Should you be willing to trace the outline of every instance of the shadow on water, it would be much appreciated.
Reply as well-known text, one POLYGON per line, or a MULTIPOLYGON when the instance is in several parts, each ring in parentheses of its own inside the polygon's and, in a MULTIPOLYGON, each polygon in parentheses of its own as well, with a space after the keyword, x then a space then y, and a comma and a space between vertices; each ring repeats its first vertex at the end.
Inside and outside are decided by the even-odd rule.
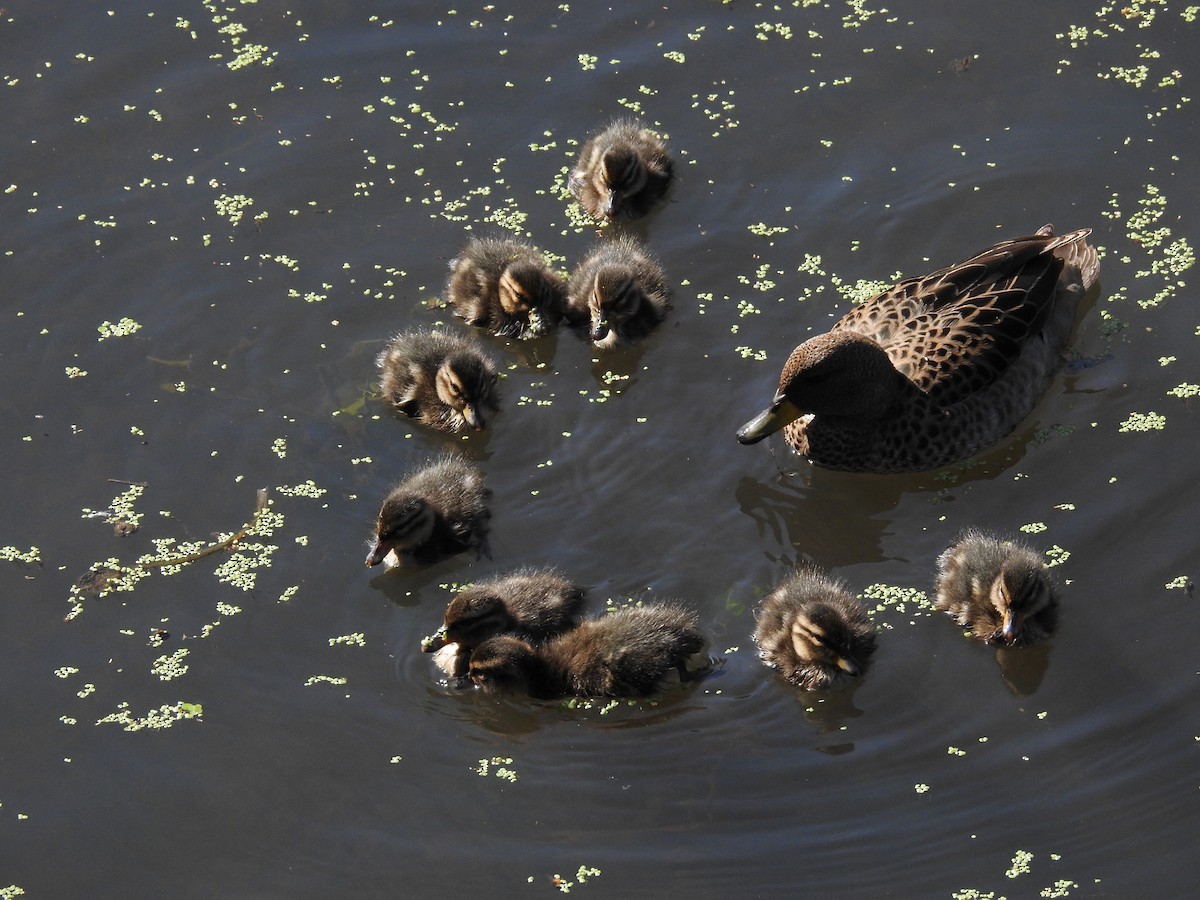
POLYGON ((778 542, 795 548, 795 558, 777 560, 767 551, 768 558, 794 565, 805 561, 829 567, 884 560, 883 541, 892 532, 893 513, 907 494, 926 494, 930 503, 952 502, 958 491, 976 481, 988 481, 999 477, 1023 458, 1027 449, 1039 439, 1039 429, 1031 425, 1001 445, 961 463, 928 472, 887 475, 838 471, 815 466, 792 451, 778 435, 771 438, 771 455, 778 468, 777 477, 768 483, 747 475, 740 480, 734 493, 741 511, 755 521, 759 537, 772 536, 778 542))

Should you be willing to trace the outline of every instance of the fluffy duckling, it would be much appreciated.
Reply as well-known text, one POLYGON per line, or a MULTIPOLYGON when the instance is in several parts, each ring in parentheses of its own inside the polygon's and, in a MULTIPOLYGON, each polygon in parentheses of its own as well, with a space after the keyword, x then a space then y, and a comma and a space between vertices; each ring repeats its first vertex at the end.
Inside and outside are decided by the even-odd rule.
POLYGON ((603 242, 584 257, 570 278, 567 311, 568 322, 585 332, 598 349, 608 349, 642 339, 663 319, 670 307, 670 295, 662 269, 632 237, 624 236, 603 242))
POLYGON ((584 144, 579 158, 569 177, 569 190, 587 212, 596 219, 637 218, 644 216, 666 191, 672 175, 673 162, 662 140, 633 118, 617 121, 593 136, 584 144))
POLYGON ((470 653, 483 641, 500 634, 509 634, 537 645, 576 626, 585 604, 585 589, 571 582, 555 569, 522 568, 512 573, 481 581, 459 592, 450 602, 445 612, 443 626, 433 637, 422 642, 422 651, 435 653, 435 662, 449 675, 466 675, 470 653))
POLYGON ((495 363, 467 339, 444 332, 417 330, 396 335, 376 360, 381 373, 380 387, 383 397, 399 411, 423 424, 445 431, 456 432, 468 427, 478 431, 486 426, 488 417, 499 408, 499 394, 496 384, 498 376, 495 363))
POLYGON ((939 556, 935 606, 950 615, 976 639, 986 643, 1013 646, 1026 646, 1040 642, 1050 636, 1057 624, 1058 600, 1055 588, 1040 554, 1022 543, 1002 539, 970 529, 939 556))
POLYGON ((1079 301, 1098 279, 1099 263, 1084 229, 1057 237, 1048 225, 1032 235, 1004 241, 963 262, 900 283, 851 309, 827 332, 799 344, 785 363, 772 404, 738 431, 738 441, 751 444, 782 428, 790 445, 814 463, 837 469, 886 473, 931 469, 968 457, 1007 436, 1028 415, 1051 382, 1070 335, 1079 301))
POLYGON ((775 587, 763 600, 756 612, 755 640, 765 663, 778 670, 784 679, 806 690, 828 690, 842 687, 864 672, 876 647, 875 629, 862 606, 846 589, 843 583, 815 571, 806 569, 799 571, 775 587))
POLYGON ((494 238, 473 238, 452 263, 446 294, 456 313, 470 324, 480 326, 499 336, 522 339, 542 336, 557 326, 562 317, 566 289, 561 279, 548 265, 541 251, 529 244, 515 240, 494 238))
POLYGON ((636 607, 625 607, 598 618, 592 619, 536 648, 526 641, 506 635, 490 638, 475 648, 470 657, 469 679, 485 692, 517 691, 541 698, 572 696, 609 697, 648 696, 661 691, 677 672, 679 680, 692 680, 711 664, 703 654, 707 643, 696 627, 694 615, 673 604, 636 607))
POLYGON ((366 566, 375 566, 388 557, 393 565, 425 565, 471 548, 480 553, 485 546, 490 515, 487 503, 490 492, 484 485, 483 472, 457 457, 448 456, 419 469, 400 482, 384 499, 378 518, 372 548, 366 559, 366 566))

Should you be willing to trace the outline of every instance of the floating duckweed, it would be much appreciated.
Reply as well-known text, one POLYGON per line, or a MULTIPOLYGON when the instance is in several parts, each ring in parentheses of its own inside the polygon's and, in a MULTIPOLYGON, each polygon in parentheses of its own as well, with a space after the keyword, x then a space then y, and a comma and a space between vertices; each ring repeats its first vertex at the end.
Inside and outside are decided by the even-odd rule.
POLYGON ((1136 432, 1148 432, 1154 430, 1162 430, 1165 426, 1166 418, 1152 411, 1144 414, 1135 412, 1130 414, 1128 418, 1122 422, 1119 428, 1119 433, 1136 432))
POLYGON ((76 366, 69 366, 65 368, 65 374, 70 379, 74 379, 88 376, 88 372, 76 366))
POLYGON ((334 685, 343 685, 347 684, 347 678, 323 675, 316 675, 308 678, 303 685, 308 686, 312 686, 316 684, 324 683, 334 685))
POLYGON ((341 645, 349 645, 361 647, 365 647, 365 637, 363 633, 353 633, 328 639, 330 646, 341 645))
POLYGON ((601 870, 594 867, 580 866, 575 875, 575 881, 569 881, 559 874, 555 874, 551 880, 554 885, 561 893, 569 893, 574 886, 585 884, 589 878, 597 877, 601 874, 601 870))
POLYGON ((1080 886, 1076 882, 1065 879, 1060 879, 1055 881, 1051 887, 1043 888, 1038 895, 1045 898, 1059 898, 1068 897, 1072 888, 1076 889, 1080 886))
POLYGON ((514 782, 518 780, 517 771, 508 767, 513 764, 513 758, 497 756, 488 759, 480 759, 478 765, 471 770, 482 777, 486 777, 490 774, 507 781, 514 782))
POLYGON ((677 63, 682 64, 685 62, 686 58, 684 53, 680 51, 668 51, 663 54, 664 58, 677 63))
POLYGON ((271 449, 278 458, 282 459, 286 457, 287 451, 287 445, 286 438, 277 438, 272 442, 271 449))
POLYGON ((174 704, 166 704, 148 713, 144 716, 135 718, 129 710, 129 705, 126 701, 118 705, 118 710, 98 720, 96 724, 121 724, 124 731, 139 731, 145 729, 161 729, 171 727, 179 721, 200 718, 203 712, 201 704, 179 701, 174 704))
POLYGON ((1066 562, 1070 557, 1070 552, 1057 545, 1054 545, 1045 551, 1045 554, 1050 560, 1045 564, 1047 568, 1052 568, 1066 562))
POLYGON ((305 497, 311 499, 318 499, 328 492, 326 489, 319 487, 310 479, 293 486, 277 486, 275 489, 281 494, 287 496, 305 497))
POLYGON ((1014 855, 1010 867, 1004 874, 1011 879, 1030 872, 1030 868, 1029 864, 1033 858, 1033 854, 1024 850, 1018 850, 1014 855))
POLYGON ((135 527, 139 525, 144 514, 134 512, 133 504, 144 493, 145 485, 136 484, 130 486, 113 500, 107 509, 98 511, 86 508, 82 510, 82 518, 103 518, 106 523, 115 525, 122 524, 135 527))
POLYGON ((578 55, 578 60, 583 70, 586 71, 594 70, 599 57, 583 53, 582 53, 578 55))
POLYGON ((1024 533, 1031 534, 1035 534, 1044 532, 1048 529, 1044 522, 1033 522, 1020 526, 1018 530, 1024 533))
MULTIPOLYGON (((909 612, 909 606, 912 605, 914 614, 932 615, 934 606, 925 592, 914 588, 905 588, 880 583, 876 583, 865 588, 860 596, 865 600, 873 600, 878 605, 867 610, 871 616, 888 611, 904 614, 909 612)), ((880 627, 892 627, 887 624, 880 627)))
POLYGON ((930 785, 923 783, 918 783, 914 785, 914 790, 919 794, 924 794, 930 790, 930 785))
POLYGON ((284 603, 289 602, 299 589, 298 585, 287 587, 277 600, 277 603, 284 603))
POLYGON ((747 229, 753 234, 760 236, 769 237, 778 234, 786 233, 791 229, 787 226, 769 226, 761 222, 747 226, 747 229))
POLYGON ((20 562, 32 564, 41 564, 40 549, 36 547, 30 547, 29 551, 21 551, 15 547, 11 546, 0 547, 0 561, 20 562))
POLYGON ((72 675, 77 674, 81 671, 77 668, 72 666, 65 666, 54 670, 54 675, 62 679, 66 679, 72 675))
POLYGON ((961 757, 966 755, 966 751, 954 746, 950 746, 946 749, 949 755, 957 756, 961 757))
POLYGON ((791 27, 781 24, 759 23, 754 26, 756 33, 756 39, 763 41, 768 40, 771 34, 775 34, 787 40, 792 39, 793 35, 791 27))
POLYGON ((142 325, 127 317, 123 317, 115 324, 108 321, 101 323, 98 327, 99 336, 98 341, 103 341, 109 338, 129 336, 141 329, 142 325))
POLYGON ((158 657, 154 662, 151 668, 151 674, 155 675, 162 681, 168 681, 184 676, 190 667, 183 662, 190 652, 187 648, 182 648, 171 654, 158 657))
POLYGON ((1200 395, 1200 385, 1188 383, 1184 383, 1166 392, 1168 395, 1183 398, 1188 398, 1200 395))
POLYGON ((232 226, 236 227, 243 218, 245 209, 253 205, 255 200, 242 194, 232 195, 221 194, 214 202, 218 214, 227 218, 232 226))
POLYGON ((738 353, 743 359, 751 358, 758 361, 765 361, 767 358, 767 352, 764 350, 756 350, 748 346, 740 346, 734 348, 734 352, 738 353))
POLYGON ((1191 582, 1187 575, 1181 575, 1169 582, 1164 586, 1168 589, 1181 589, 1186 590, 1190 587, 1191 582))

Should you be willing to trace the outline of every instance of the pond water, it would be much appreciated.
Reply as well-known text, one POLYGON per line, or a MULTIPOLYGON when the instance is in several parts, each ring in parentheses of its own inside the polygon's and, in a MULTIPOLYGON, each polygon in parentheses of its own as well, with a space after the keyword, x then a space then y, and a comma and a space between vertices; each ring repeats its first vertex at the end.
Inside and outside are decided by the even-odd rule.
POLYGON ((1189 284, 1197 224, 1196 8, 1174 3, 745 2, 633 3, 166 2, 10 4, 1 14, 3 369, 3 650, 5 746, 0 755, 0 897, 415 896, 759 897, 1186 896, 1196 889, 1200 726, 1195 645, 1197 373, 1200 321, 1189 284), (1090 227, 1103 254, 1099 295, 1080 318, 1063 371, 1019 432, 976 459, 929 474, 884 477, 815 470, 780 441, 740 447, 733 432, 768 401, 790 348, 844 313, 859 282, 917 275, 1049 222, 1061 230, 1090 227), (644 344, 600 358, 570 332, 520 345, 478 336, 503 367, 504 407, 485 434, 448 438, 397 418, 376 396, 374 358, 392 333, 416 325, 471 331, 436 304, 450 260, 471 234, 513 232, 538 243, 567 270, 596 242, 596 226, 570 213, 564 173, 588 133, 619 115, 638 114, 669 139, 679 173, 665 205, 634 228, 662 262, 675 296, 671 316, 644 344), (643 703, 567 704, 485 696, 442 682, 418 642, 437 627, 451 588, 525 564, 555 564, 589 588, 591 608, 649 597, 677 598, 696 611, 720 668, 700 686, 643 703), (937 555, 968 525, 1021 536, 1049 555, 1062 588, 1061 629, 1046 648, 1005 656, 971 641, 927 604, 937 555), (760 664, 750 637, 756 600, 801 561, 832 571, 865 597, 881 635, 873 667, 854 691, 799 694, 760 664), (361 564, 381 497, 407 470, 450 448, 479 463, 494 494, 490 557, 459 556, 420 573, 380 573, 361 564), (271 488, 271 519, 236 547, 97 595, 107 569, 208 546, 252 519, 258 487, 271 488))

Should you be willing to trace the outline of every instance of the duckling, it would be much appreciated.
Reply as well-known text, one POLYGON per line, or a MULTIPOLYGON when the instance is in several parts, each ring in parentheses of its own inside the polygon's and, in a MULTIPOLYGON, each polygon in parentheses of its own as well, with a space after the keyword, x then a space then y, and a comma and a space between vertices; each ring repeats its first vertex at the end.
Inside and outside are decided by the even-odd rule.
POLYGON ((816 571, 801 569, 775 587, 764 599, 756 611, 755 639, 764 663, 779 670, 784 679, 806 690, 828 690, 843 687, 865 672, 876 646, 875 630, 863 607, 846 589, 843 583, 816 571))
POLYGON ((585 604, 585 589, 571 582, 555 569, 522 568, 512 573, 481 581, 459 592, 445 610, 443 626, 433 637, 422 642, 422 651, 435 653, 435 661, 448 675, 465 675, 471 651, 486 639, 501 634, 510 634, 537 645, 576 626, 585 604))
POLYGON ((444 557, 473 548, 478 554, 485 548, 490 515, 487 503, 491 491, 484 486, 484 475, 478 468, 455 456, 447 456, 413 472, 390 491, 384 500, 378 518, 372 548, 366 559, 366 566, 375 566, 389 556, 392 565, 427 565, 444 557))
POLYGON ((541 251, 529 244, 511 239, 473 238, 452 262, 446 294, 456 313, 470 324, 480 326, 499 336, 522 339, 542 336, 557 326, 562 317, 566 289, 561 279, 547 264, 541 251))
POLYGON ((542 698, 573 696, 599 696, 616 697, 647 696, 661 691, 676 673, 681 681, 697 678, 711 663, 703 653, 707 643, 696 627, 695 616, 675 604, 663 604, 638 607, 625 607, 595 619, 584 621, 578 628, 557 636, 538 648, 514 636, 502 635, 485 640, 470 654, 469 679, 484 692, 518 691, 542 698))
POLYGON ((1023 543, 1002 539, 971 528, 939 556, 935 606, 953 617, 958 624, 967 628, 972 637, 985 643, 1012 646, 1029 646, 1048 638, 1056 628, 1059 603, 1055 587, 1040 554, 1023 543))
POLYGON ((499 409, 499 394, 496 384, 498 375, 495 363, 468 340, 449 333, 419 330, 397 334, 376 360, 381 373, 380 387, 383 397, 399 411, 425 425, 445 431, 458 432, 468 426, 477 431, 486 427, 487 417, 499 409))
POLYGON ((586 255, 571 276, 566 314, 570 324, 584 330, 597 348, 606 350, 642 339, 663 319, 670 307, 670 294, 661 268, 632 237, 624 236, 603 242, 586 255))
POLYGON ((1004 241, 963 262, 900 283, 851 309, 826 333, 807 340, 794 350, 781 372, 778 390, 769 408, 742 427, 737 436, 740 443, 753 443, 782 428, 790 445, 814 463, 836 469, 885 473, 931 469, 970 456, 1007 436, 1028 415, 1051 382, 1070 334, 1080 300, 1097 281, 1099 265, 1086 228, 1056 237, 1048 224, 1033 235, 1004 241))
POLYGON ((667 189, 673 172, 673 161, 662 140, 635 119, 623 119, 615 122, 593 136, 584 144, 577 162, 569 177, 569 189, 584 209, 596 219, 639 218, 646 215, 667 189))

